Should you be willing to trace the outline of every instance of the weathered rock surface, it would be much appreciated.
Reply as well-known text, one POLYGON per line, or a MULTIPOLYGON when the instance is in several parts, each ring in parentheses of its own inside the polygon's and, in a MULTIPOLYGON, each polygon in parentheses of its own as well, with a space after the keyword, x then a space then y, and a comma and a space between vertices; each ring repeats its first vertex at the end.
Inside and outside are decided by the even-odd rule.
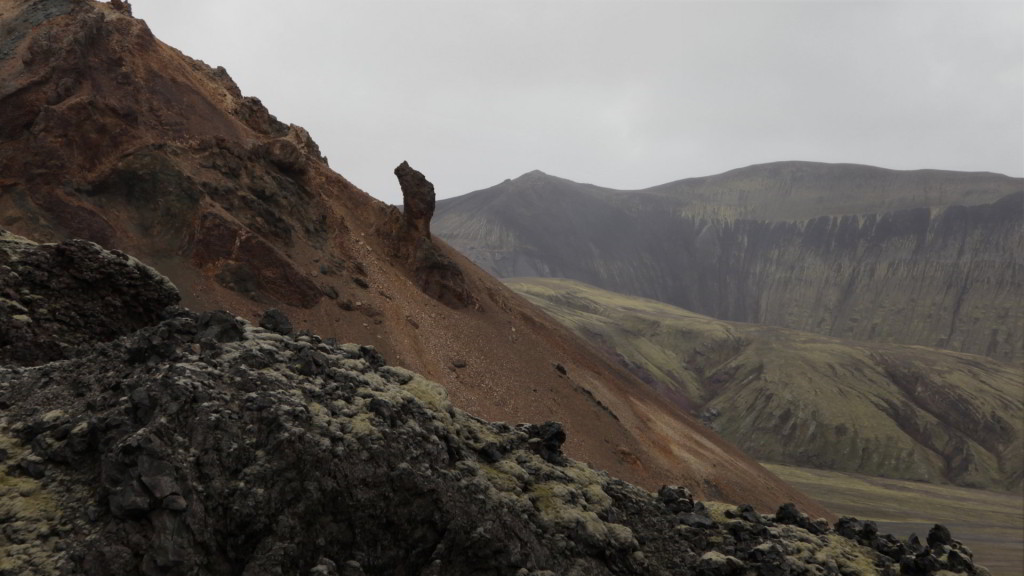
POLYGON ((847 341, 780 328, 720 321, 659 302, 605 291, 577 282, 553 279, 520 279, 509 285, 606 351, 670 400, 700 416, 705 423, 762 461, 904 479, 1003 490, 1020 490, 1024 481, 1024 397, 1024 369, 983 357, 928 348, 847 341))
POLYGON ((88 241, 76 240, 41 246, 0 229, 0 363, 33 365, 64 358, 74 346, 87 342, 110 340, 130 333, 157 320, 160 310, 179 301, 178 292, 166 278, 131 257, 119 252, 109 252, 88 241))
POLYGON ((1020 360, 1024 349, 1024 180, 994 174, 935 171, 895 171, 865 166, 783 162, 739 169, 716 176, 685 180, 638 191, 609 190, 533 172, 494 187, 438 203, 433 232, 499 277, 550 277, 574 279, 621 293, 653 298, 719 319, 776 325, 844 338, 930 346, 989 356, 1003 361, 1020 360))
POLYGON ((400 223, 385 235, 390 237, 393 254, 407 262, 417 286, 426 294, 452 308, 464 308, 476 303, 460 267, 434 243, 430 231, 430 223, 435 207, 435 194, 433 185, 419 172, 403 161, 394 171, 403 193, 403 209, 400 223))
MULTIPOLYGON (((686 488, 664 487, 656 496, 565 457, 560 448, 567 437, 559 424, 514 425, 485 422, 451 406, 444 388, 404 369, 387 365, 372 347, 328 342, 308 333, 287 336, 256 327, 226 312, 198 314, 172 305, 161 312, 162 319, 116 339, 81 337, 74 357, 30 367, 0 365, 0 445, 2 449, 0 574, 176 575, 367 574, 469 575, 736 574, 897 574, 927 574, 944 568, 967 574, 986 574, 946 530, 936 526, 925 547, 879 535, 870 523, 843 518, 834 530, 787 505, 774 515, 758 515, 752 508, 697 502, 686 488)), ((53 308, 103 309, 104 303, 61 291, 43 301, 53 308)), ((153 272, 139 275, 138 290, 162 293, 168 285, 153 272)), ((137 263, 105 254, 129 272, 138 274, 137 263)), ((146 299, 150 316, 161 302, 146 299)))
POLYGON ((435 193, 433 185, 425 177, 422 173, 413 168, 404 160, 394 171, 403 194, 403 215, 408 228, 417 236, 430 238, 430 222, 435 209, 435 193))

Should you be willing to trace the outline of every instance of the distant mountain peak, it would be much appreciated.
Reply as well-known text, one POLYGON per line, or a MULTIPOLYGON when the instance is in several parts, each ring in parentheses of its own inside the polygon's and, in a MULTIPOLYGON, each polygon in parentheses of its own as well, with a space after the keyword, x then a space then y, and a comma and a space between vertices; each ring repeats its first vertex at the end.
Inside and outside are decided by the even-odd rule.
POLYGON ((548 178, 552 176, 538 169, 533 170, 523 174, 515 180, 533 178, 537 178, 541 177, 548 178))

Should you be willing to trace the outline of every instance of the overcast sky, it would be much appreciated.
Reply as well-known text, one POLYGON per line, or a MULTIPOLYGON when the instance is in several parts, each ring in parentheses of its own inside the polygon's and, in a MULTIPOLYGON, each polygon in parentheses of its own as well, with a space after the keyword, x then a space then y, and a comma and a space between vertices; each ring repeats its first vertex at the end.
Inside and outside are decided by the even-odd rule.
POLYGON ((417 1, 275 0, 132 0, 134 16, 145 19, 158 38, 213 66, 224 66, 246 95, 258 96, 280 120, 308 128, 334 169, 374 196, 396 204, 402 200, 393 169, 404 159, 434 182, 439 198, 463 194, 536 169, 577 181, 624 189, 641 188, 687 177, 709 175, 756 163, 785 160, 863 163, 897 169, 936 168, 1024 175, 1024 12, 1023 2, 774 2, 421 0, 417 1))

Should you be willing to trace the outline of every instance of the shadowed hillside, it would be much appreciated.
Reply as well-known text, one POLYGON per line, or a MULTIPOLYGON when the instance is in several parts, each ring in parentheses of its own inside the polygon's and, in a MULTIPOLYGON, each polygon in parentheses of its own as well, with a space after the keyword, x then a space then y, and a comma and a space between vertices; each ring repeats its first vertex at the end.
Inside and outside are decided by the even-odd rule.
POLYGON ((1024 465, 1021 423, 1024 419, 1024 370, 982 357, 922 347, 851 342, 782 328, 719 321, 655 301, 617 294, 572 281, 552 279, 515 279, 508 285, 616 358, 668 398, 700 415, 707 423, 749 453, 764 461, 890 477, 985 488, 1021 490, 1024 465))
POLYGON ((996 174, 935 171, 896 171, 864 166, 785 162, 749 167, 706 178, 690 179, 638 191, 609 190, 533 172, 496 186, 439 203, 434 231, 483 267, 501 277, 534 276, 571 278, 618 292, 653 298, 721 319, 783 326, 844 338, 931 346, 988 356, 1005 361, 1019 359, 1024 341, 1024 182, 996 174))

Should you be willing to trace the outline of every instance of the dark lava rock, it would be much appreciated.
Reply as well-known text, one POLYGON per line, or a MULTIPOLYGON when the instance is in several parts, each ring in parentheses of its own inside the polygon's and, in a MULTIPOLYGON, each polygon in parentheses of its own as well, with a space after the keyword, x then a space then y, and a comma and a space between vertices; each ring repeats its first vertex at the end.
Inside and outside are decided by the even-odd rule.
POLYGON ((39 244, 0 230, 0 363, 32 365, 66 357, 74 346, 108 340, 129 334, 142 327, 157 322, 164 308, 177 303, 180 298, 176 289, 165 277, 123 253, 105 250, 93 243, 81 240, 71 240, 57 244, 39 244))
POLYGON ((929 531, 927 538, 928 547, 935 548, 941 545, 951 545, 953 542, 951 534, 948 528, 940 524, 935 524, 929 531))
POLYGON ((725 512, 726 518, 739 518, 749 523, 758 524, 764 523, 761 517, 752 506, 744 504, 733 510, 729 510, 725 512))
POLYGON ((418 236, 430 238, 430 221, 433 216, 435 205, 435 194, 433 184, 428 181, 422 173, 413 168, 404 160, 394 171, 403 193, 403 209, 404 219, 408 228, 418 236))
POLYGON ((657 493, 658 499, 664 503, 670 512, 675 513, 688 513, 694 511, 694 500, 692 494, 686 488, 675 486, 662 486, 657 493))
MULTIPOLYGON (((135 280, 139 292, 120 295, 153 319, 124 336, 108 339, 83 331, 65 331, 78 347, 72 357, 31 367, 0 363, 0 435, 7 465, 0 467, 0 490, 17 490, 4 519, 4 574, 193 576, 297 574, 330 575, 564 575, 779 574, 888 573, 894 560, 836 534, 821 538, 796 525, 768 526, 752 508, 694 502, 685 487, 665 487, 655 495, 564 457, 565 429, 557 422, 513 426, 483 421, 453 407, 444 388, 404 369, 388 365, 372 347, 326 342, 312 334, 283 335, 248 323, 225 312, 198 314, 174 306, 159 312, 137 304, 162 305, 165 298, 141 298, 167 291, 166 280, 131 260, 88 246, 74 245, 104 262, 120 262, 109 274, 135 280), (709 517, 727 511, 736 519, 719 524, 709 517)), ((897 559, 904 574, 931 573, 942 568, 976 574, 969 552, 949 537, 948 544, 897 559)), ((49 292, 31 305, 50 310, 93 305, 77 291, 49 292)), ((20 243, 18 261, 44 261, 54 247, 20 243)), ((865 538, 865 524, 848 518, 855 539, 865 538)), ((60 284, 61 268, 44 268, 60 284)), ((96 323, 98 333, 107 334, 109 324, 96 323)), ((889 541, 874 533, 873 543, 889 541)))
POLYGON ((196 338, 198 342, 203 343, 215 342, 220 343, 236 342, 243 338, 244 330, 243 321, 226 311, 220 310, 219 311, 207 312, 200 315, 197 321, 199 332, 196 338))
POLYGON ((394 231, 394 254, 406 260, 418 287, 426 294, 452 308, 459 309, 476 303, 465 278, 457 263, 444 253, 432 240, 430 232, 430 221, 433 215, 435 204, 434 186, 421 173, 410 167, 404 160, 395 170, 403 195, 403 209, 399 229, 394 231))
POLYGON ((265 311, 259 322, 260 327, 267 329, 278 334, 285 335, 291 334, 293 328, 291 322, 284 313, 277 309, 270 309, 265 311))
POLYGON ((705 515, 696 513, 683 513, 678 515, 679 522, 688 526, 697 528, 708 529, 715 528, 717 524, 712 519, 705 515))

